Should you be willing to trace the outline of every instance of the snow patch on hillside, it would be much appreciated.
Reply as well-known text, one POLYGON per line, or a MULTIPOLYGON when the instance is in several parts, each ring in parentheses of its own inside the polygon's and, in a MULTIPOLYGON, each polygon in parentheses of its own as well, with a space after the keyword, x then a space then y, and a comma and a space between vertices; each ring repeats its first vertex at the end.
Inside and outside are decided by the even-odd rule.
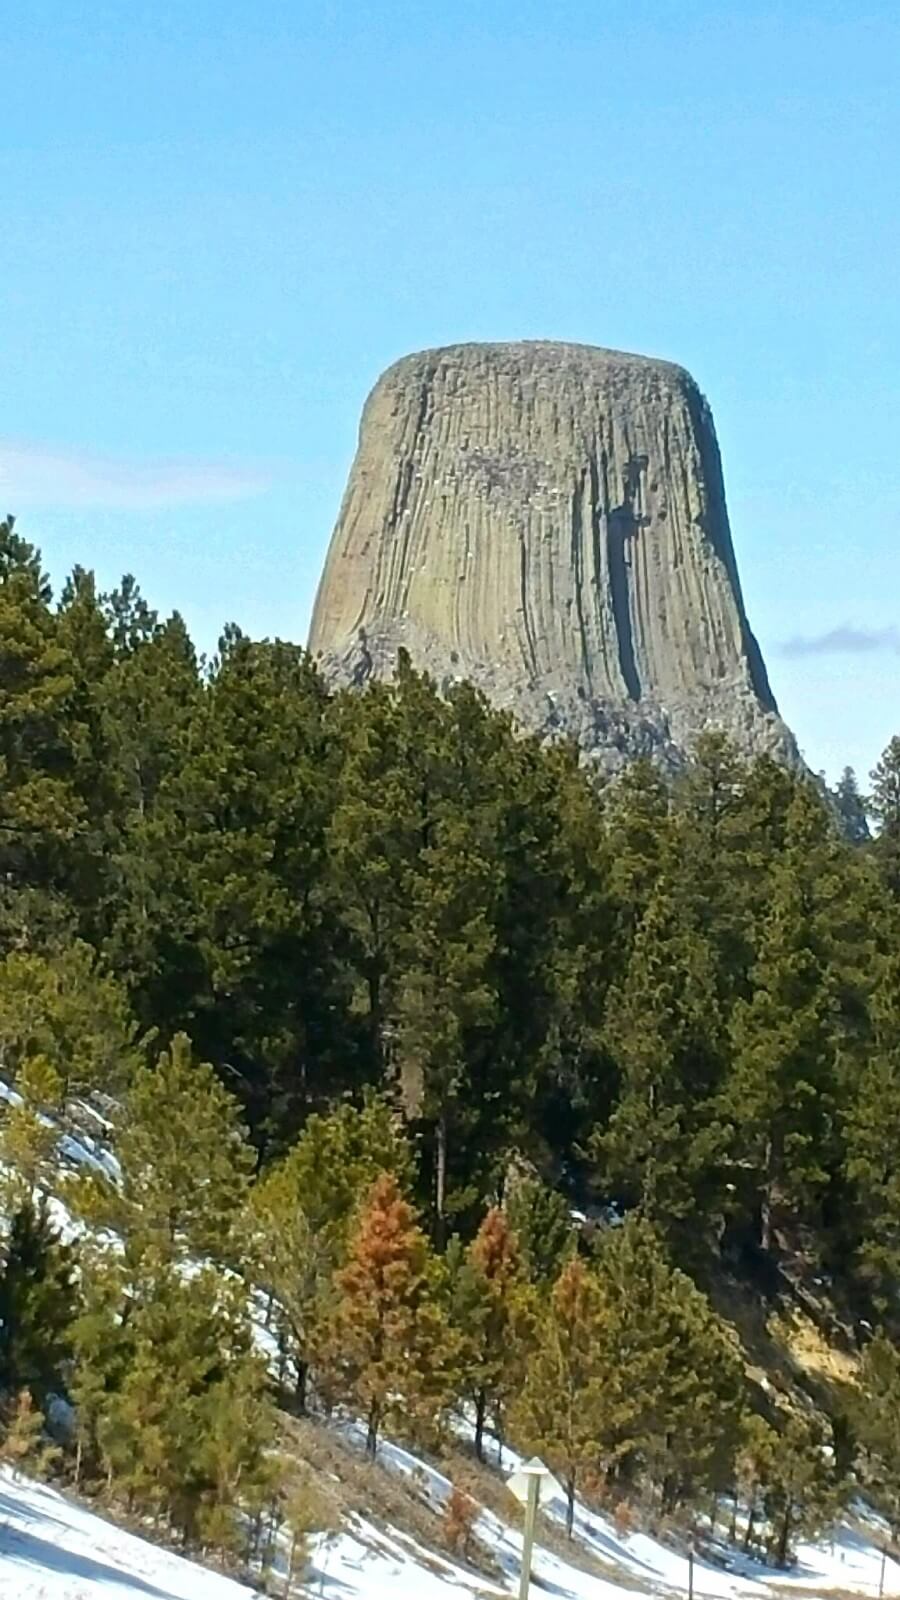
MULTIPOLYGON (((13 1478, 8 1469, 0 1469, 0 1600, 252 1600, 260 1593, 122 1530, 49 1487, 13 1478)), ((481 1511, 474 1533, 490 1550, 503 1576, 490 1581, 396 1528, 386 1529, 361 1516, 348 1516, 342 1532, 314 1539, 306 1585, 296 1592, 331 1600, 483 1600, 518 1593, 521 1533, 491 1511, 481 1511)), ((695 1600, 769 1600, 791 1593, 809 1600, 836 1592, 874 1598, 879 1592, 882 1529, 873 1517, 861 1514, 859 1522, 842 1522, 832 1540, 801 1546, 796 1566, 788 1573, 776 1572, 715 1543, 696 1560, 694 1585, 695 1600)), ((596 1576, 539 1544, 535 1552, 534 1593, 563 1600, 672 1600, 687 1593, 687 1560, 683 1552, 645 1534, 620 1535, 610 1521, 579 1506, 576 1522, 576 1544, 603 1564, 606 1576, 596 1576)), ((386 1468, 414 1482, 439 1511, 451 1489, 446 1477, 401 1447, 386 1442, 379 1454, 386 1468)), ((900 1566, 887 1560, 884 1596, 900 1596, 900 1566)), ((565 1507, 551 1502, 547 1513, 562 1522, 565 1507)), ((517 1459, 507 1450, 503 1466, 511 1469, 517 1459)))
POLYGON ((257 1592, 203 1568, 112 1525, 47 1486, 13 1478, 7 1468, 0 1469, 0 1600, 249 1600, 257 1592))

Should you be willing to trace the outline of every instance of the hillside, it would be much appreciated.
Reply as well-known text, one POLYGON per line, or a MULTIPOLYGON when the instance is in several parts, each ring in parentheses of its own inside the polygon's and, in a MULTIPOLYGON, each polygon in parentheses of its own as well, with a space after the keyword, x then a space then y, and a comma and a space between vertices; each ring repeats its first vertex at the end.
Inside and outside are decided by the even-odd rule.
POLYGON ((248 1600, 254 1591, 195 1565, 100 1518, 50 1487, 12 1476, 6 1468, 0 1469, 0 1596, 5 1600, 248 1600))
MULTIPOLYGON (((477 1600, 516 1591, 521 1551, 520 1515, 504 1486, 521 1457, 487 1436, 485 1462, 474 1458, 471 1416, 456 1412, 437 1454, 419 1454, 383 1437, 375 1461, 368 1460, 365 1427, 342 1416, 329 1419, 317 1405, 305 1420, 282 1415, 277 1435, 283 1472, 301 1469, 313 1493, 311 1527, 325 1512, 328 1531, 313 1535, 291 1592, 342 1600, 448 1600, 451 1594, 469 1593, 477 1600), (454 1484, 464 1486, 473 1511, 466 1551, 453 1556, 447 1545, 447 1508, 454 1484)), ((559 1497, 542 1511, 534 1563, 534 1589, 574 1600, 627 1600, 628 1596, 674 1597, 686 1592, 689 1544, 696 1550, 694 1582, 698 1600, 760 1600, 782 1594, 864 1596, 879 1592, 884 1554, 884 1594, 900 1594, 900 1560, 889 1554, 889 1531, 881 1518, 859 1501, 819 1538, 799 1540, 790 1569, 775 1571, 728 1539, 729 1505, 722 1506, 715 1530, 702 1512, 660 1534, 649 1531, 659 1517, 636 1509, 623 1521, 577 1498, 571 1542, 565 1537, 566 1505, 559 1497)), ((159 1600, 226 1600, 232 1596, 283 1591, 291 1533, 284 1527, 259 1576, 260 1589, 244 1587, 122 1529, 56 1489, 17 1477, 1 1468, 0 1594, 36 1600, 101 1600, 149 1594, 159 1600)), ((770 1318, 764 1349, 743 1316, 746 1356, 769 1363, 756 1373, 763 1384, 781 1383, 787 1393, 815 1379, 853 1378, 853 1372, 798 1307, 784 1300, 780 1317, 770 1318)), ((93 1112, 85 1105, 64 1125, 47 1120, 55 1142, 53 1189, 68 1199, 75 1174, 123 1175, 93 1112)), ((257 1312, 255 1338, 276 1374, 280 1358, 266 1320, 257 1312)), ((64 1236, 75 1241, 84 1231, 65 1201, 54 1201, 54 1217, 64 1236)), ((20 1097, 5 1087, 5 1102, 13 1111, 24 1109, 20 1097)), ((735 1506, 741 1538, 746 1528, 746 1511, 735 1506)))
MULTIPOLYGON (((4 1600, 237 1600, 261 1593, 188 1561, 111 1523, 49 1487, 13 1477, 3 1468, 0 1473, 0 1597, 4 1600)), ((521 1536, 492 1511, 482 1510, 474 1534, 498 1571, 492 1580, 424 1543, 403 1526, 351 1515, 344 1531, 316 1542, 303 1585, 294 1592, 338 1600, 442 1600, 469 1595, 475 1600, 517 1592, 521 1536)), ((623 1536, 605 1519, 579 1511, 575 1556, 566 1560, 557 1538, 550 1549, 539 1541, 534 1562, 534 1589, 567 1600, 633 1600, 653 1596, 663 1600, 686 1593, 687 1563, 684 1552, 639 1533, 623 1536)), ((694 1584, 697 1600, 768 1600, 774 1596, 869 1596, 877 1594, 882 1574, 878 1527, 858 1522, 842 1524, 828 1543, 803 1545, 793 1573, 776 1577, 714 1542, 696 1559, 694 1584)), ((416 1483, 408 1498, 411 1522, 416 1502, 442 1506, 450 1483, 405 1451, 387 1446, 383 1459, 384 1472, 416 1483)), ((884 1595, 900 1595, 900 1566, 891 1558, 884 1569, 884 1595)), ((510 1471, 516 1458, 506 1455, 506 1469, 510 1471)), ((549 1507, 558 1520, 563 1507, 549 1507)))
MULTIPOLYGON (((509 1513, 487 1468, 492 1434, 546 1458, 566 1490, 565 1524, 550 1554, 597 1583, 642 1581, 619 1549, 609 1572, 584 1542, 580 1511, 675 1542, 728 1520, 730 1561, 741 1552, 785 1581, 808 1546, 863 1502, 900 1525, 900 1197, 894 1172, 900 1125, 900 740, 888 746, 865 800, 849 774, 832 796, 800 769, 743 757, 720 732, 704 735, 673 783, 637 761, 615 783, 598 783, 572 749, 531 739, 466 683, 442 692, 401 657, 395 681, 334 691, 302 649, 226 631, 217 660, 199 663, 180 618, 158 619, 130 579, 108 596, 80 569, 55 604, 37 553, 8 522, 0 530, 0 760, 0 1208, 0 1454, 243 1574, 339 1525, 351 1542, 380 1544, 364 1575, 411 1537, 438 1562, 459 1559, 471 1497, 505 1520, 509 1513), (450 1522, 414 1494, 386 1495, 383 1460, 402 1448, 435 1465, 457 1490, 450 1522), (349 1417, 363 1428, 362 1461, 334 1443, 349 1417), (60 1394, 70 1423, 48 1439, 60 1394)), ((479 1584, 499 1581, 506 1536, 475 1539, 479 1584)))

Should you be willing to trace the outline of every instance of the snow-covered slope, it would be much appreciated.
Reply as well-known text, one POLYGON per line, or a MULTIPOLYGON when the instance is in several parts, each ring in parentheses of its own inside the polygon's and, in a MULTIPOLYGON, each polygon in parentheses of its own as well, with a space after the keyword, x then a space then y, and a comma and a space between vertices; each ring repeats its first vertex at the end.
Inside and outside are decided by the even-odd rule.
MULTIPOLYGON (((492 1583, 456 1566, 393 1529, 388 1536, 360 1520, 339 1538, 317 1544, 310 1590, 328 1600, 462 1600, 518 1593, 522 1534, 491 1511, 483 1510, 475 1526, 476 1537, 489 1549, 503 1576, 492 1583)), ((723 1541, 707 1540, 694 1565, 695 1600, 774 1600, 793 1595, 798 1600, 825 1600, 829 1595, 873 1597, 879 1594, 884 1528, 861 1506, 858 1518, 844 1521, 821 1543, 800 1546, 796 1565, 788 1572, 778 1572, 740 1554, 723 1541)), ((560 1600, 673 1600, 688 1593, 688 1564, 686 1553, 644 1533, 620 1534, 610 1520, 578 1506, 575 1530, 576 1551, 571 1561, 537 1543, 534 1560, 532 1593, 560 1600), (577 1560, 578 1549, 596 1569, 590 1572, 577 1560)), ((385 1442, 380 1451, 382 1466, 411 1480, 437 1510, 443 1506, 450 1491, 449 1481, 405 1449, 385 1442)), ((883 1596, 900 1596, 900 1564, 885 1561, 883 1596)), ((560 1500, 545 1508, 551 1519, 563 1525, 565 1507, 560 1500)), ((511 1472, 520 1459, 506 1450, 503 1470, 511 1472)))
POLYGON ((194 1564, 113 1526, 50 1488, 24 1480, 15 1480, 7 1469, 0 1469, 0 1600, 251 1600, 252 1590, 194 1564))
MULTIPOLYGON (((251 1600, 257 1592, 127 1533, 50 1488, 14 1477, 0 1468, 0 1600, 251 1600)), ((305 1593, 327 1600, 484 1600, 517 1593, 521 1544, 520 1532, 490 1511, 482 1511, 474 1532, 490 1550, 501 1573, 491 1582, 399 1530, 351 1516, 340 1534, 316 1540, 305 1593)), ((801 1547, 797 1565, 787 1574, 766 1569, 721 1545, 697 1560, 694 1584, 696 1600, 772 1600, 776 1597, 877 1596, 882 1562, 878 1526, 870 1520, 836 1528, 833 1540, 801 1547)), ((687 1563, 684 1555, 646 1534, 620 1535, 609 1521, 579 1508, 575 1534, 582 1551, 602 1565, 603 1577, 539 1545, 535 1553, 534 1592, 561 1600, 672 1600, 687 1593, 687 1563)), ((447 1480, 406 1451, 386 1443, 381 1460, 389 1470, 412 1479, 438 1509, 450 1491, 447 1480)), ((900 1565, 886 1561, 884 1596, 900 1596, 900 1565)), ((562 1504, 549 1507, 551 1517, 562 1519, 562 1504)))
MULTIPOLYGON (((0 1600, 249 1600, 258 1593, 121 1530, 53 1489, 13 1477, 0 1467, 0 1600)), ((367 1513, 347 1511, 340 1532, 314 1539, 306 1587, 295 1591, 325 1600, 486 1600, 518 1593, 522 1537, 514 1521, 483 1508, 473 1528, 479 1546, 490 1553, 494 1570, 490 1578, 420 1542, 400 1526, 385 1526, 367 1513)), ((695 1600, 827 1600, 828 1596, 876 1597, 880 1589, 884 1528, 861 1506, 857 1516, 836 1526, 832 1537, 800 1548, 796 1565, 786 1574, 761 1566, 723 1542, 706 1539, 697 1555, 694 1577, 695 1600)), ((686 1552, 640 1531, 623 1535, 609 1519, 578 1506, 572 1559, 559 1539, 554 1550, 538 1545, 535 1551, 533 1594, 560 1600, 672 1600, 689 1592, 686 1552)), ((76 1124, 65 1135, 60 1148, 60 1170, 89 1166, 115 1177, 119 1167, 102 1140, 107 1127, 90 1107, 82 1106, 76 1124)), ((379 1467, 408 1482, 411 1493, 440 1515, 450 1492, 449 1479, 410 1452, 385 1440, 379 1450, 379 1467)), ((362 1451, 365 1433, 358 1425, 346 1422, 334 1428, 348 1450, 362 1451)), ((66 1237, 77 1237, 85 1229, 54 1199, 53 1218, 66 1237)), ((900 1598, 900 1564, 885 1561, 883 1595, 900 1598)), ((552 1502, 546 1513, 561 1526, 564 1520, 564 1505, 552 1502)), ((274 1353, 270 1334, 257 1324, 261 1349, 274 1353)), ((505 1477, 519 1462, 507 1448, 501 1468, 505 1477)), ((462 1417, 457 1428, 462 1439, 471 1438, 471 1425, 462 1417)), ((0 1079, 0 1101, 19 1099, 0 1079)), ((272 1592, 283 1593, 283 1567, 272 1592)))

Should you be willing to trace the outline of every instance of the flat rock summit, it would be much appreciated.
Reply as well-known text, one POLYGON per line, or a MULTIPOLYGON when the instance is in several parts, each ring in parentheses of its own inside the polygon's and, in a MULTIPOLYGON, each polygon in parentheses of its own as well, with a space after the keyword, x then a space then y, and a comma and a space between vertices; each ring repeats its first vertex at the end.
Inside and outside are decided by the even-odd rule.
POLYGON ((793 737, 781 721, 744 608, 727 514, 720 458, 710 408, 688 372, 667 362, 582 345, 525 342, 457 345, 407 356, 385 371, 365 403, 357 452, 319 586, 308 643, 329 680, 347 685, 393 674, 400 647, 443 686, 468 678, 533 732, 574 737, 587 756, 611 771, 640 754, 676 771, 700 730, 724 729, 746 754, 767 752, 794 765, 799 759, 793 737))

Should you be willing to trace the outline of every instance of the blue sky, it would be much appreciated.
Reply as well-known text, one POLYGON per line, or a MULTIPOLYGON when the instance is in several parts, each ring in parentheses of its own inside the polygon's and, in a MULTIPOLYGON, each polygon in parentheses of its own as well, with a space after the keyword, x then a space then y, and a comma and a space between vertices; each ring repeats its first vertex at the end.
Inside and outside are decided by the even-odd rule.
POLYGON ((466 338, 569 338, 669 357, 689 366, 714 405, 744 592, 779 701, 812 765, 836 773, 847 760, 864 775, 900 722, 900 11, 897 4, 691 0, 370 0, 361 4, 270 0, 29 0, 0 19, 4 98, 0 175, 3 225, 0 501, 38 545, 57 583, 75 561, 94 566, 105 584, 132 570, 155 605, 180 608, 205 649, 230 618, 251 632, 301 639, 354 445, 360 403, 380 370, 405 351, 466 338))

